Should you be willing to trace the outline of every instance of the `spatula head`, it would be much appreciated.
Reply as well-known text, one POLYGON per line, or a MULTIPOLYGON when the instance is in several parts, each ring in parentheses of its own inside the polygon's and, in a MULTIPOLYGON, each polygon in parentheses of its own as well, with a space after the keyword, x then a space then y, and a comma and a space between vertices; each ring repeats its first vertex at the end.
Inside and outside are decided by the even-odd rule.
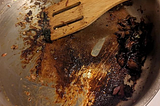
POLYGON ((55 4, 51 6, 45 10, 48 14, 49 19, 50 17, 50 21, 51 35, 51 40, 54 40, 65 36, 73 33, 82 29, 86 27, 92 23, 96 20, 107 11, 113 7, 127 0, 63 0, 63 1, 57 4, 55 4))
POLYGON ((46 10, 48 14, 48 16, 50 19, 51 36, 51 40, 54 40, 65 36, 77 31, 77 30, 81 29, 81 25, 82 27, 85 23, 83 19, 84 18, 81 10, 82 7, 81 2, 80 2, 77 0, 65 0, 48 8, 46 10))

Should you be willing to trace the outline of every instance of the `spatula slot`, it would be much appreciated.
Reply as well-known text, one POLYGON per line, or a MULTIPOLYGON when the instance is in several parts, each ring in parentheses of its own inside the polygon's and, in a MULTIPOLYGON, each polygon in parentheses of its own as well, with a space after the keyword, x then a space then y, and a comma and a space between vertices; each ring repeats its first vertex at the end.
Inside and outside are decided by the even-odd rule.
POLYGON ((54 12, 52 16, 54 17, 54 16, 64 12, 78 6, 82 3, 80 2, 78 2, 72 5, 68 6, 67 6, 64 8, 55 12, 54 12))
POLYGON ((83 19, 85 17, 82 16, 80 17, 79 17, 75 19, 71 20, 67 22, 61 22, 63 23, 56 26, 54 26, 54 30, 56 30, 58 28, 64 27, 65 26, 79 21, 83 19))

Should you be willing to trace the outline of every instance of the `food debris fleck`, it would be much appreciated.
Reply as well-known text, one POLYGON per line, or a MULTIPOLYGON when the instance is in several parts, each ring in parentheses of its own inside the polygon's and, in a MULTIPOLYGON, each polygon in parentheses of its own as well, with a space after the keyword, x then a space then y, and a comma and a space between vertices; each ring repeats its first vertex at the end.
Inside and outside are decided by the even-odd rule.
POLYGON ((30 92, 28 91, 24 91, 24 93, 28 96, 30 96, 30 92))
POLYGON ((24 32, 22 32, 23 35, 27 35, 26 34, 25 30, 24 32))
POLYGON ((6 5, 10 8, 12 6, 9 4, 6 5))
POLYGON ((36 78, 36 76, 32 74, 31 73, 31 77, 34 81, 36 78))
POLYGON ((0 56, 3 57, 4 57, 8 54, 6 53, 4 53, 0 56))
POLYGON ((28 101, 31 102, 31 98, 28 98, 28 101))
POLYGON ((13 45, 12 44, 11 49, 16 50, 14 49, 18 49, 18 45, 13 45))

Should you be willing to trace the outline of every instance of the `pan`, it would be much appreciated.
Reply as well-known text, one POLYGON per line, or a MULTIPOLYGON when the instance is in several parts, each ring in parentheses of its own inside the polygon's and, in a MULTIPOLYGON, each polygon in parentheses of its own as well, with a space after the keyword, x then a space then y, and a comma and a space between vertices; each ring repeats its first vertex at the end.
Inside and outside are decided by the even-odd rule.
MULTIPOLYGON (((0 62, 0 105, 11 106, 68 106, 91 105, 100 106, 104 105, 113 106, 146 106, 158 91, 160 87, 159 82, 160 84, 159 62, 160 58, 159 55, 160 51, 159 42, 159 33, 160 35, 159 27, 160 23, 159 10, 160 0, 138 0, 140 1, 133 0, 133 4, 129 6, 120 6, 113 9, 106 13, 90 26, 81 31, 63 38, 51 42, 48 37, 49 31, 45 25, 48 25, 49 20, 43 10, 47 7, 60 1, 56 0, 0 0, 0 38, 0 55, 1 53, 0 62), (153 44, 152 49, 149 53, 142 68, 142 71, 136 81, 127 81, 131 78, 129 75, 126 79, 129 86, 131 84, 133 91, 131 95, 124 98, 124 97, 113 95, 107 95, 107 99, 104 99, 105 101, 109 101, 111 103, 101 104, 104 98, 96 99, 100 102, 95 102, 95 97, 93 92, 89 93, 88 88, 90 85, 96 91, 98 86, 104 85, 100 81, 103 80, 103 76, 107 72, 100 73, 102 69, 109 69, 105 63, 114 61, 114 52, 119 49, 115 42, 117 37, 112 37, 115 33, 117 25, 117 20, 126 18, 129 15, 135 17, 137 22, 140 22, 144 18, 146 23, 152 23, 152 28, 151 32, 153 44), (88 79, 94 76, 99 77, 99 81, 88 79), (40 36, 38 35, 46 35, 44 36, 40 36), (80 82, 84 84, 79 84, 80 82), (79 88, 86 88, 82 89, 79 88)), ((117 90, 120 86, 116 86, 117 90)))

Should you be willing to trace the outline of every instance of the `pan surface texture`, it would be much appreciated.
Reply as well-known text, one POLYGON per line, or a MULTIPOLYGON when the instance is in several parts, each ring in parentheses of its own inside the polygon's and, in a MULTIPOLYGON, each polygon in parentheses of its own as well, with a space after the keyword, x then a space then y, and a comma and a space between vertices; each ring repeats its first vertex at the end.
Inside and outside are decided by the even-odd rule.
POLYGON ((160 29, 160 0, 133 0, 133 4, 128 6, 119 5, 119 6, 107 12, 96 21, 88 27, 76 33, 54 41, 50 41, 49 36, 50 32, 48 28, 49 20, 47 17, 47 13, 44 12, 46 7, 59 2, 59 0, 0 0, 0 69, 0 106, 83 106, 102 106, 106 104, 109 106, 146 106, 152 99, 158 91, 160 87, 160 75, 159 71, 160 67, 159 62, 160 64, 160 29), (149 53, 142 68, 142 72, 139 76, 133 77, 127 74, 126 70, 114 71, 120 67, 115 64, 116 59, 115 57, 118 50, 117 36, 114 33, 118 31, 117 26, 118 19, 125 19, 129 15, 129 17, 136 17, 136 22, 140 22, 144 18, 146 23, 151 23, 152 28, 151 33, 152 37, 151 41, 154 41, 153 48, 149 53), (107 90, 101 90, 105 89, 105 84, 109 84, 111 88, 106 88, 107 90), (125 87, 122 83, 121 76, 124 81, 125 87), (105 100, 110 102, 102 104, 105 100), (108 95, 107 93, 112 93, 112 95, 108 95), (112 67, 113 64, 117 67, 112 67), (107 73, 108 77, 105 77, 107 73), (102 98, 101 95, 105 95, 102 98), (114 88, 111 92, 110 90, 114 88))

